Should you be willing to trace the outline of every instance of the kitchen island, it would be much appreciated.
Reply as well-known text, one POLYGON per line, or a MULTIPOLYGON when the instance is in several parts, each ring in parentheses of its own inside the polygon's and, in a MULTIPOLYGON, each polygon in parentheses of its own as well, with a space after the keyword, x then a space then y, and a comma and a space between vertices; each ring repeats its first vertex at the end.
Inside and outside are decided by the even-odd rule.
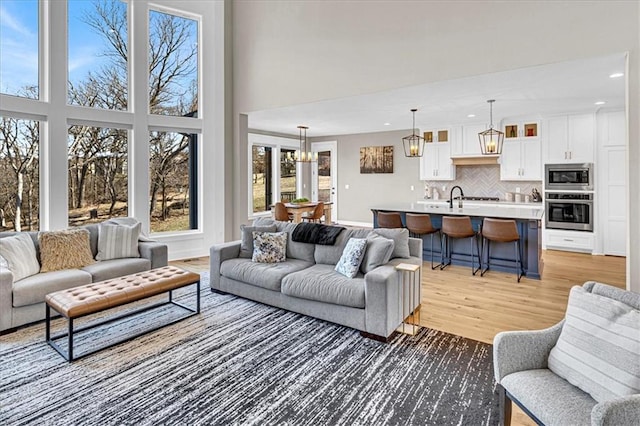
MULTIPOLYGON (((417 201, 419 202, 397 203, 386 205, 382 205, 372 208, 374 229, 378 227, 377 212, 399 212, 405 224, 405 213, 430 214, 433 227, 440 228, 443 216, 470 216, 474 230, 480 231, 482 222, 485 217, 489 218, 510 219, 515 220, 520 237, 520 242, 522 253, 522 264, 525 276, 529 278, 540 279, 542 271, 541 246, 541 221, 544 211, 540 203, 522 204, 523 205, 502 203, 464 202, 462 209, 457 207, 457 201, 454 201, 454 207, 450 208, 448 202, 442 201, 417 201)), ((513 244, 493 242, 491 246, 491 269, 515 273, 515 256, 513 244)), ((452 254, 451 259, 453 264, 470 266, 470 247, 468 242, 452 240, 452 254)), ((430 236, 424 236, 423 249, 423 260, 429 260, 431 256, 430 236)), ((440 259, 440 244, 434 239, 434 259, 440 259)))

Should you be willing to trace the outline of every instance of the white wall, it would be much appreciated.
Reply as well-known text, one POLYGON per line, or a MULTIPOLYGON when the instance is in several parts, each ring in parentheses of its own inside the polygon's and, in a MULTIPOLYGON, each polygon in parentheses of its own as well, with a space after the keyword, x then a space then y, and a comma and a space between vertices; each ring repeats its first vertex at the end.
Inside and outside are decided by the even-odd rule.
MULTIPOLYGON (((630 51, 628 76, 630 96, 628 103, 629 143, 628 155, 630 188, 629 218, 640 218, 640 158, 640 7, 638 1, 559 1, 555 2, 443 1, 418 2, 412 1, 319 1, 309 2, 236 0, 233 4, 234 70, 234 115, 270 108, 374 92, 437 81, 543 64, 630 51), (487 22, 497 23, 493 29, 487 22)), ((630 222, 628 279, 633 290, 640 292, 640 222, 630 222)), ((235 235, 246 211, 247 171, 243 157, 234 176, 235 235)), ((236 126, 234 142, 240 145, 239 130, 236 126)), ((246 152, 246 146, 236 147, 236 152, 246 152)))

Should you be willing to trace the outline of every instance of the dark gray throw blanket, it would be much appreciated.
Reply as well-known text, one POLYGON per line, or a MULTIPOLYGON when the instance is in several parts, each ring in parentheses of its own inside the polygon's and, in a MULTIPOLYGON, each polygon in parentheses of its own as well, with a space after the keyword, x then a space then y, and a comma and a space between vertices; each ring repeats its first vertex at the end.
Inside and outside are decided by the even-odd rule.
POLYGON ((292 240, 296 242, 312 243, 322 245, 334 245, 339 234, 346 228, 337 226, 330 226, 321 224, 304 222, 298 224, 295 228, 292 234, 292 240))

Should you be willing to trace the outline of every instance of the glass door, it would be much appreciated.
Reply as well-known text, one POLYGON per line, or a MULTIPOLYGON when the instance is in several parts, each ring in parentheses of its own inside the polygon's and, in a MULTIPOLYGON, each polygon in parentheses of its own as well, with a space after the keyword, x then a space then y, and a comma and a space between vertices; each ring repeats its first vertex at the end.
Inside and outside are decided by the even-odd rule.
POLYGON ((312 149, 318 156, 317 162, 313 163, 312 176, 312 201, 332 202, 331 215, 332 221, 336 221, 337 217, 337 198, 336 194, 337 182, 337 160, 336 156, 337 148, 337 142, 318 142, 312 144, 312 149))

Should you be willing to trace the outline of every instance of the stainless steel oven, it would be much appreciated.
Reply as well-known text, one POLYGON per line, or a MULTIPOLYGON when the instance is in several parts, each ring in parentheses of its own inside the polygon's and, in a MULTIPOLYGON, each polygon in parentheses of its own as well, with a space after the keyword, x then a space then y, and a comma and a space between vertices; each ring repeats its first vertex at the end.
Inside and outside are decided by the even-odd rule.
POLYGON ((581 190, 586 191, 593 190, 594 186, 593 177, 593 163, 577 163, 575 164, 545 164, 545 190, 549 191, 566 190, 581 190))
POLYGON ((575 230, 586 231, 593 231, 593 193, 576 193, 546 192, 545 203, 545 216, 546 228, 551 229, 575 230))

